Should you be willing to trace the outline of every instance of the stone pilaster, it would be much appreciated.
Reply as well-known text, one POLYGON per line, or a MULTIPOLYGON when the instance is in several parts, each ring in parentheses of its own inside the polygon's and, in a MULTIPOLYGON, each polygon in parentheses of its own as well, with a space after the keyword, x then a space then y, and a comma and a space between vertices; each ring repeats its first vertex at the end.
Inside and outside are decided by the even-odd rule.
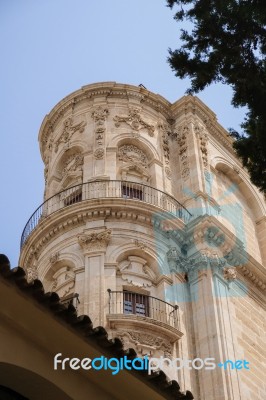
POLYGON ((227 360, 236 361, 235 342, 232 325, 229 298, 230 294, 229 291, 230 281, 236 278, 232 267, 225 267, 225 260, 211 259, 203 255, 199 255, 197 259, 192 260, 188 272, 188 277, 192 302, 193 318, 195 337, 196 352, 195 357, 203 359, 211 357, 215 358, 216 368, 213 370, 199 369, 198 373, 201 398, 207 399, 224 400, 241 400, 241 395, 239 381, 239 375, 236 370, 228 366, 225 370, 223 366, 218 366, 219 362, 223 364, 227 360))
POLYGON ((104 324, 103 316, 104 314, 104 299, 105 295, 104 290, 105 287, 104 282, 104 265, 106 248, 110 239, 111 233, 111 229, 101 229, 84 231, 82 234, 78 235, 78 242, 83 251, 85 262, 84 293, 84 314, 90 315, 94 325, 96 326, 104 324))

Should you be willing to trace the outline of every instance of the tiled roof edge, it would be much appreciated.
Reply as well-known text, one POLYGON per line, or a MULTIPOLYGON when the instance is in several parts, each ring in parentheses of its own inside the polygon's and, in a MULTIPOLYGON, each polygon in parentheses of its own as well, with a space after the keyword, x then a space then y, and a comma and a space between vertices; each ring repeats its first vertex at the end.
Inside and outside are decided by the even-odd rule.
MULTIPOLYGON (((71 305, 67 307, 61 303, 58 295, 54 292, 49 292, 45 293, 44 288, 41 281, 35 280, 29 283, 26 278, 24 268, 18 267, 11 269, 9 260, 4 254, 0 254, 0 275, 9 282, 17 286, 23 292, 45 307, 49 312, 69 325, 81 336, 86 340, 93 341, 106 353, 110 353, 111 356, 119 358, 125 356, 131 360, 137 357, 135 350, 131 348, 124 350, 121 340, 117 338, 109 340, 106 330, 100 326, 94 328, 90 318, 86 315, 77 316, 75 308, 71 305)), ((134 374, 153 386, 161 395, 167 399, 184 400, 191 400, 195 399, 189 390, 185 394, 181 392, 179 384, 174 380, 169 382, 164 372, 160 370, 153 372, 150 376, 146 370, 142 371, 138 370, 133 372, 134 374)))

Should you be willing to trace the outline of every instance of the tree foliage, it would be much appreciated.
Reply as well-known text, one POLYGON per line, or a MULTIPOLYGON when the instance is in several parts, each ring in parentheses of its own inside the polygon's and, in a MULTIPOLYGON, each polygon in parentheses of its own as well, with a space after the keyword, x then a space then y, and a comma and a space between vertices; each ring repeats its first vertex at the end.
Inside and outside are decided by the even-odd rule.
POLYGON ((181 28, 181 36, 182 44, 180 48, 175 50, 169 50, 169 62, 176 75, 181 78, 187 77, 191 78, 191 86, 188 92, 192 94, 200 91, 213 82, 220 82, 231 85, 233 92, 232 104, 236 107, 245 105, 248 109, 245 121, 242 125, 243 132, 241 134, 231 129, 231 135, 235 137, 234 146, 238 155, 249 172, 253 183, 258 186, 261 190, 266 191, 266 0, 167 0, 167 5, 171 8, 179 6, 174 18, 179 22, 187 20, 192 28, 190 32, 181 28))

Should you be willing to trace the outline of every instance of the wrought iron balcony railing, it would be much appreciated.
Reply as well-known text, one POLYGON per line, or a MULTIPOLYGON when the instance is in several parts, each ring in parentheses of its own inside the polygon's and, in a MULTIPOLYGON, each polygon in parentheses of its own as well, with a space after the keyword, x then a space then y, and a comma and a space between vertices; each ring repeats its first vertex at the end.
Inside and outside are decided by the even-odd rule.
POLYGON ((129 316, 132 315, 146 317, 160 322, 169 325, 174 328, 178 329, 178 306, 176 305, 174 306, 164 301, 154 297, 138 293, 127 291, 112 291, 108 288, 109 298, 109 314, 115 315, 119 315, 121 314, 129 316))
POLYGON ((173 197, 161 191, 150 186, 133 182, 114 180, 88 182, 74 186, 58 193, 47 200, 40 206, 36 210, 29 219, 23 231, 21 238, 21 248, 28 237, 36 227, 40 220, 59 210, 77 203, 89 200, 109 198, 118 199, 118 198, 128 200, 139 201, 156 206, 170 213, 186 222, 190 219, 191 215, 189 211, 173 197))

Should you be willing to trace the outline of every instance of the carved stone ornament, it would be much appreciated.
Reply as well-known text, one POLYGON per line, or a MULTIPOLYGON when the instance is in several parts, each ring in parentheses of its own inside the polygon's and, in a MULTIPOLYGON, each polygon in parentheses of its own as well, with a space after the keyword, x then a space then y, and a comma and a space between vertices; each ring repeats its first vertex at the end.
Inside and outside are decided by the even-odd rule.
POLYGON ((91 115, 94 120, 96 125, 104 125, 104 123, 109 113, 108 109, 100 106, 93 111, 91 115))
POLYGON ((72 155, 65 161, 62 172, 62 177, 70 172, 77 171, 77 170, 82 171, 83 161, 84 163, 84 158, 82 154, 80 153, 76 153, 72 155))
POLYGON ((171 129, 169 124, 161 123, 159 124, 159 128, 162 132, 162 145, 164 157, 164 160, 166 164, 169 164, 169 137, 171 134, 171 129))
POLYGON ((65 143, 69 142, 73 134, 77 131, 78 131, 81 133, 83 132, 86 125, 86 122, 83 121, 79 123, 74 125, 73 122, 73 120, 70 116, 64 123, 63 131, 59 138, 55 143, 55 152, 57 152, 60 143, 65 143))
POLYGON ((78 236, 78 242, 84 251, 96 251, 98 250, 105 251, 111 236, 111 229, 107 229, 103 231, 95 231, 86 233, 79 235, 78 236))
POLYGON ((129 114, 126 116, 120 116, 116 115, 113 119, 116 127, 119 127, 123 122, 130 126, 133 130, 134 132, 138 134, 139 129, 146 129, 148 132, 149 136, 153 137, 155 129, 154 125, 149 124, 142 119, 140 115, 140 111, 136 108, 130 108, 129 110, 129 114))
POLYGON ((50 260, 49 258, 51 264, 53 264, 57 262, 59 258, 59 254, 61 253, 57 252, 53 254, 50 256, 50 260))
POLYGON ((143 250, 145 250, 147 247, 146 243, 143 242, 136 239, 134 240, 134 244, 138 247, 143 250))
POLYGON ((208 140, 208 136, 203 126, 196 125, 195 127, 195 131, 198 136, 200 144, 200 149, 202 154, 202 158, 203 164, 205 168, 208 166, 208 151, 207 146, 208 140))
POLYGON ((225 279, 229 281, 235 280, 237 277, 237 273, 236 268, 232 267, 228 267, 230 268, 224 268, 223 271, 223 275, 224 279, 225 279))
POLYGON ((160 350, 164 351, 165 355, 172 357, 172 350, 173 352, 172 346, 169 341, 166 340, 157 336, 154 336, 150 334, 134 331, 118 331, 116 335, 124 344, 125 340, 125 337, 129 338, 132 342, 133 341, 136 346, 139 345, 146 345, 155 348, 156 350, 160 350))
POLYGON ((171 179, 171 171, 169 167, 165 167, 165 172, 166 176, 170 181, 171 179))
POLYGON ((190 173, 190 172, 189 168, 184 168, 182 171, 181 175, 184 180, 188 178, 190 173))
POLYGON ((95 137, 96 143, 98 146, 102 146, 103 144, 105 128, 101 127, 97 127, 99 128, 96 128, 95 133, 95 137))
POLYGON ((189 127, 185 124, 185 125, 179 127, 178 129, 177 136, 177 140, 179 147, 179 151, 181 170, 181 175, 183 179, 184 180, 188 179, 190 174, 189 162, 187 148, 188 150, 187 137, 189 131, 189 127))
POLYGON ((27 281, 30 282, 36 279, 38 279, 38 275, 37 270, 35 266, 32 266, 27 269, 27 281))
POLYGON ((133 145, 124 145, 119 148, 118 153, 118 157, 120 161, 122 161, 135 164, 137 165, 141 165, 142 167, 147 168, 148 164, 148 160, 146 154, 141 150, 137 147, 133 145))
POLYGON ((99 160, 102 159, 103 159, 104 155, 104 150, 103 148, 99 148, 94 151, 94 155, 95 159, 99 160))

